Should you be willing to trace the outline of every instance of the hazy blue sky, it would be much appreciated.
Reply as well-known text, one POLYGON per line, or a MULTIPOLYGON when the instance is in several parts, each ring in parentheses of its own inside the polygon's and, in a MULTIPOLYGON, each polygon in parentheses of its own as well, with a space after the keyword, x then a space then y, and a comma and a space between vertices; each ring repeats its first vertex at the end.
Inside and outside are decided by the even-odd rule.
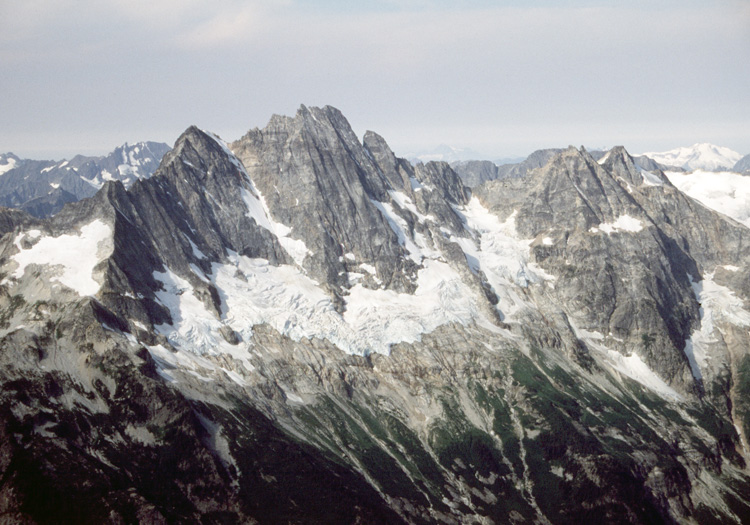
POLYGON ((103 154, 125 141, 156 140, 171 143, 192 123, 232 140, 254 127, 263 127, 273 113, 293 114, 299 105, 334 105, 343 111, 360 137, 367 128, 379 132, 400 155, 447 144, 471 148, 491 157, 526 155, 536 148, 585 144, 589 147, 623 144, 632 152, 661 150, 708 141, 750 154, 750 1, 512 1, 384 0, 365 2, 338 0, 0 0, 0 150, 32 158, 64 158, 76 153, 103 154))

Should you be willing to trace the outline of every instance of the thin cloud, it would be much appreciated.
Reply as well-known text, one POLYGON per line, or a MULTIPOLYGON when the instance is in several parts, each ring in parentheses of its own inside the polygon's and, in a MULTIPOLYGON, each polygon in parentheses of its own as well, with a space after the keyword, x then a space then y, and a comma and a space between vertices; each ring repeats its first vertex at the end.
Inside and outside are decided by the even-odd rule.
MULTIPOLYGON (((5 4, 0 34, 1 112, 7 124, 0 131, 0 145, 16 149, 22 129, 28 142, 33 132, 82 136, 96 128, 90 142, 103 140, 111 127, 111 148, 127 133, 127 140, 153 138, 170 141, 193 122, 231 138, 251 127, 264 125, 271 113, 292 113, 299 104, 339 106, 359 131, 373 128, 394 143, 448 143, 504 153, 523 153, 542 137, 566 145, 580 137, 601 136, 601 143, 625 142, 632 137, 676 136, 684 129, 738 129, 749 123, 750 72, 741 66, 749 59, 747 2, 637 2, 626 7, 576 1, 573 8, 542 2, 504 7, 477 3, 417 2, 405 7, 389 7, 387 0, 367 9, 331 0, 321 3, 224 0, 152 0, 72 1, 34 0, 5 4), (522 141, 530 147, 510 152, 502 148, 522 141)), ((729 146, 745 150, 740 133, 729 146)))

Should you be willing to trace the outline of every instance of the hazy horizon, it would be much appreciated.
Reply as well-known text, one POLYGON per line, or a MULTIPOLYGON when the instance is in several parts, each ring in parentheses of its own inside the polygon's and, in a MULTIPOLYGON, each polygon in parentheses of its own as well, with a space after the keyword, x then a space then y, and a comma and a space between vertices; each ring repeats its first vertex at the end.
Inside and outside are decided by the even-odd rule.
POLYGON ((22 3, 0 2, 0 115, 0 150, 26 158, 68 159, 76 154, 104 155, 123 143, 150 140, 171 144, 192 124, 231 140, 267 123, 272 114, 294 115, 299 105, 337 107, 343 112, 360 138, 367 129, 381 134, 399 156, 432 150, 442 144, 475 150, 486 158, 523 157, 537 149, 582 144, 591 149, 623 144, 630 152, 663 151, 702 142, 728 147, 744 155, 750 152, 750 71, 742 65, 750 58, 750 3, 742 1, 633 1, 626 8, 613 1, 454 2, 422 0, 369 2, 366 6, 335 0, 312 3, 308 0, 220 0, 112 0, 108 2, 40 0, 22 3))

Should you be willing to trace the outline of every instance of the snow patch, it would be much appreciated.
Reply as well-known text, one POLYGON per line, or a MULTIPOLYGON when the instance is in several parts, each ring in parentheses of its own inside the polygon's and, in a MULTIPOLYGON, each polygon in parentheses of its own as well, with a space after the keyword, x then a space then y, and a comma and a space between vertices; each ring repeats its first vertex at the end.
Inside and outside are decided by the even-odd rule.
POLYGON ((695 281, 689 276, 696 299, 700 304, 700 328, 696 329, 687 341, 684 350, 690 364, 695 379, 702 379, 710 354, 710 346, 720 340, 714 334, 719 330, 717 323, 725 322, 741 326, 750 326, 750 312, 745 310, 743 300, 739 298, 728 288, 713 282, 713 274, 707 274, 702 281, 695 281))
POLYGON ((198 278, 204 282, 209 283, 210 283, 210 281, 206 276, 204 272, 196 265, 190 262, 189 266, 191 270, 198 278))
POLYGON ((521 239, 516 232, 515 225, 516 211, 503 222, 483 206, 474 196, 465 207, 455 209, 464 222, 466 227, 473 237, 463 237, 451 236, 450 240, 457 243, 463 250, 470 268, 476 272, 482 270, 493 290, 500 300, 497 306, 505 316, 512 315, 529 304, 518 292, 517 288, 554 280, 554 276, 546 273, 541 267, 530 261, 530 245, 534 239, 521 239))
POLYGON ((364 355, 374 352, 388 354, 392 344, 418 341, 421 335, 449 322, 470 323, 481 315, 471 299, 473 295, 457 274, 445 263, 425 259, 425 267, 419 271, 415 295, 397 293, 391 290, 370 290, 356 283, 346 298, 346 310, 342 316, 336 311, 332 302, 316 283, 292 266, 270 266, 267 261, 231 254, 231 264, 214 263, 214 281, 222 297, 224 321, 247 340, 252 336, 252 327, 257 324, 267 323, 281 333, 295 340, 315 337, 328 340, 348 353, 364 355))
POLYGON ((643 179, 643 184, 647 186, 663 186, 663 182, 660 177, 655 174, 641 168, 638 168, 643 179))
POLYGON ((695 171, 691 174, 686 174, 675 172, 667 172, 666 174, 672 184, 681 191, 717 212, 727 215, 750 228, 750 177, 732 172, 717 172, 695 171))
POLYGON ((636 353, 626 356, 614 350, 609 349, 603 344, 605 339, 602 333, 579 329, 571 319, 571 325, 577 337, 587 343, 588 347, 593 348, 614 370, 636 381, 666 399, 676 401, 681 401, 683 397, 662 380, 636 353))
POLYGON ((112 174, 105 169, 101 170, 100 175, 101 180, 106 181, 113 181, 117 180, 112 174))
POLYGON ((424 188, 423 184, 418 181, 415 177, 410 177, 410 185, 412 190, 416 192, 418 191, 422 191, 424 188))
POLYGON ((628 215, 622 215, 613 222, 611 223, 603 223, 596 227, 592 227, 589 231, 592 233, 597 233, 600 231, 608 234, 608 235, 614 232, 621 232, 623 231, 636 233, 643 229, 643 224, 640 220, 628 215))
POLYGON ((80 179, 97 189, 97 190, 102 188, 104 184, 104 183, 98 180, 98 178, 92 179, 88 179, 84 177, 81 176, 80 179))
POLYGON ((169 310, 172 320, 172 324, 162 324, 154 327, 157 333, 164 335, 173 346, 187 349, 197 354, 213 354, 224 347, 229 346, 220 334, 222 323, 195 295, 194 290, 190 283, 167 268, 165 272, 154 272, 154 278, 162 284, 162 290, 155 293, 159 302, 169 310))
MULTIPOLYGON (((94 278, 94 268, 112 254, 114 248, 111 226, 98 219, 80 228, 80 233, 62 235, 58 237, 42 237, 30 249, 23 249, 21 243, 24 234, 19 234, 14 241, 20 252, 11 258, 19 265, 12 277, 21 278, 29 265, 41 265, 54 267, 55 274, 50 278, 72 289, 82 296, 95 295, 101 286, 94 278)), ((25 234, 32 238, 40 237, 42 232, 33 229, 25 234)))
POLYGON ((292 229, 284 224, 274 221, 271 217, 270 211, 261 193, 260 193, 250 181, 252 192, 244 188, 241 189, 243 199, 248 209, 247 216, 252 219, 259 225, 275 235, 281 245, 300 267, 301 267, 305 257, 312 254, 303 241, 298 239, 294 239, 290 237, 292 229))
POLYGON ((207 257, 197 246, 186 234, 185 237, 189 243, 191 247, 192 252, 195 257, 199 259, 206 259, 207 257))
POLYGON ((126 164, 120 164, 117 168, 120 175, 121 179, 126 180, 143 178, 143 176, 140 172, 137 166, 126 164))
POLYGON ((412 213, 418 218, 419 222, 424 223, 428 221, 436 222, 435 216, 431 215, 426 216, 420 213, 412 201, 408 196, 401 192, 391 190, 388 192, 391 197, 402 209, 406 209, 412 213))
POLYGON ((399 244, 405 248, 410 257, 415 263, 420 264, 424 256, 421 252, 420 248, 416 245, 408 233, 409 229, 405 220, 399 215, 395 211, 390 203, 376 201, 371 199, 372 204, 376 206, 381 213, 388 222, 391 228, 398 237, 399 244))
POLYGON ((611 361, 617 370, 640 383, 665 398, 677 401, 682 400, 681 396, 661 379, 656 373, 652 371, 640 357, 635 352, 626 357, 615 351, 609 350, 608 353, 611 361))
POLYGON ((346 342, 351 349, 368 349, 387 354, 391 345, 401 342, 412 343, 421 340, 421 334, 431 332, 441 325, 454 322, 465 325, 482 318, 471 291, 462 281, 459 275, 446 263, 430 259, 424 259, 424 267, 418 271, 417 288, 413 294, 400 294, 390 290, 374 290, 366 288, 359 284, 354 286, 346 300, 346 310, 343 317, 350 331, 351 340, 346 342))

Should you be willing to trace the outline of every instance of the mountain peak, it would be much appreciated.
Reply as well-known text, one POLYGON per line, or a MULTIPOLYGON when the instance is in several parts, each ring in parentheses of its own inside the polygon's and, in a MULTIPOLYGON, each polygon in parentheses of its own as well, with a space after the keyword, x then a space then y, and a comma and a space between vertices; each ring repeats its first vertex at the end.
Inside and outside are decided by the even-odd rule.
POLYGON ((0 155, 0 175, 4 174, 13 169, 20 163, 20 159, 12 153, 9 152, 4 154, 0 155))
MULTIPOLYGON (((95 197, 74 203, 50 219, 37 221, 23 213, 0 209, 0 414, 3 514, 25 522, 358 522, 363 523, 586 522, 592 515, 623 522, 739 522, 750 513, 747 470, 750 402, 741 387, 749 384, 750 313, 745 304, 750 267, 747 228, 691 200, 667 184, 637 184, 638 166, 624 148, 614 147, 599 164, 584 148, 537 152, 541 164, 524 178, 490 181, 468 192, 447 162, 409 163, 396 157, 381 136, 368 131, 360 144, 338 109, 301 107, 295 117, 277 117, 231 144, 195 126, 186 129, 153 176, 131 185, 106 181, 95 197)), ((76 171, 94 161, 82 159, 79 167, 54 162, 46 172, 82 181, 76 171)), ((112 163, 136 153, 133 145, 111 156, 112 163)))
POLYGON ((661 164, 668 166, 675 166, 689 171, 698 170, 715 171, 730 170, 741 159, 742 155, 726 147, 717 146, 709 143, 696 143, 689 147, 680 147, 669 151, 644 153, 643 155, 648 157, 661 164))

